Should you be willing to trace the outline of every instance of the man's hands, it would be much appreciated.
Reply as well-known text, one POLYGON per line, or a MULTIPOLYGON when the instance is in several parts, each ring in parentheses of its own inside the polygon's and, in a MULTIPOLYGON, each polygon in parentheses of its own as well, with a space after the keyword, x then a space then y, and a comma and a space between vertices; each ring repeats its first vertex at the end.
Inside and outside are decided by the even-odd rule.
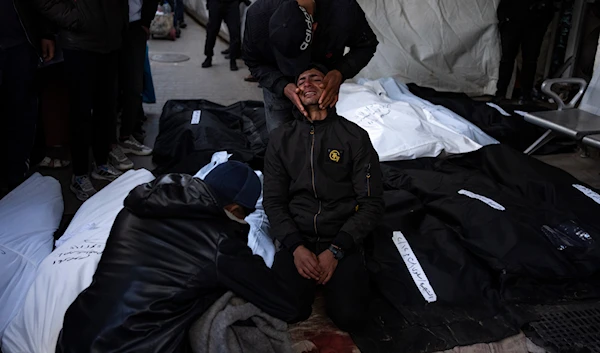
POLYGON ((328 250, 325 250, 318 256, 319 266, 321 270, 321 275, 318 284, 322 284, 324 285, 328 283, 332 276, 338 264, 338 260, 334 256, 332 252, 328 250))
POLYGON ((304 116, 308 117, 308 114, 303 106, 298 94, 300 93, 300 89, 294 83, 290 83, 285 87, 284 92, 285 96, 293 103, 304 116))
POLYGON ((53 40, 47 39, 42 39, 41 42, 41 47, 43 59, 46 63, 47 62, 53 59, 55 54, 55 44, 53 40))
POLYGON ((293 252, 294 262, 299 274, 306 279, 312 279, 318 282, 318 284, 327 284, 330 280, 338 264, 338 260, 336 260, 332 252, 328 250, 323 251, 317 258, 314 253, 303 246, 300 246, 293 252))
POLYGON ((313 279, 318 281, 320 276, 319 264, 317 258, 314 253, 308 250, 305 246, 300 246, 296 248, 293 254, 295 264, 298 271, 301 276, 307 279, 313 279))
POLYGON ((321 84, 320 88, 324 90, 319 102, 320 109, 325 109, 334 107, 338 100, 340 87, 343 81, 343 77, 340 71, 336 70, 332 70, 326 75, 321 84))

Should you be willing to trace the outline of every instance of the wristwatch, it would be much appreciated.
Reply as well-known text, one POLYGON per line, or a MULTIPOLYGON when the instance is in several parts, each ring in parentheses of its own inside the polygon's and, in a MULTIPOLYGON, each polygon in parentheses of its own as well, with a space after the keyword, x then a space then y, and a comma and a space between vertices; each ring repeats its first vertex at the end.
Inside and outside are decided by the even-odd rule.
POLYGON ((330 251, 333 253, 334 257, 336 260, 340 260, 344 257, 344 253, 342 249, 332 244, 331 244, 328 249, 330 251))

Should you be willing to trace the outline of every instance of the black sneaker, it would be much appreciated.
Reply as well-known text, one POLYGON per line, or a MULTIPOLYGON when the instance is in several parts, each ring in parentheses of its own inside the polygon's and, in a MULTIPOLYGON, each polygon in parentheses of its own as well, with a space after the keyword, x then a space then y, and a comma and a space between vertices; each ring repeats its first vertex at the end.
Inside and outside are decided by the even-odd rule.
POLYGON ((179 21, 179 26, 182 30, 183 29, 187 28, 187 23, 185 21, 181 21, 180 23, 179 21))
POLYGON ((230 64, 230 70, 233 71, 238 71, 239 69, 235 61, 231 61, 230 64))
POLYGON ((212 57, 206 57, 205 61, 201 64, 202 68, 208 68, 212 66, 212 57))
POLYGON ((230 54, 230 49, 226 49, 222 51, 221 50, 221 54, 226 55, 230 54))

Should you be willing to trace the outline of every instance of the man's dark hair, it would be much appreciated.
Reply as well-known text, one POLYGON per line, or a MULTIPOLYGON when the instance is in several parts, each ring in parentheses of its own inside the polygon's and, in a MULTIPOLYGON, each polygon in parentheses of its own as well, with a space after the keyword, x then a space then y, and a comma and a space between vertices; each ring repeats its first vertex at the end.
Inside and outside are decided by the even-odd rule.
POLYGON ((329 69, 323 65, 318 63, 312 63, 296 77, 295 78, 295 83, 297 83, 300 76, 303 73, 312 69, 315 69, 319 71, 325 75, 329 72, 329 69))

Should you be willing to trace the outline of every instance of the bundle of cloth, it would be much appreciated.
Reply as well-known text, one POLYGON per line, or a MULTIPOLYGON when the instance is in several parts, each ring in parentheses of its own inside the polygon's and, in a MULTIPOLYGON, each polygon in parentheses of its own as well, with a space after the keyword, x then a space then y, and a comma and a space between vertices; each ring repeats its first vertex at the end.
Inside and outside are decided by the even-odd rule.
POLYGON ((382 162, 404 160, 443 155, 467 153, 478 149, 486 145, 499 143, 476 126, 448 109, 430 103, 411 94, 406 86, 390 78, 376 81, 359 80, 359 84, 346 83, 341 86, 339 101, 336 106, 339 115, 357 124, 367 131, 382 162))
POLYGON ((158 165, 154 175, 186 171, 191 175, 204 165, 206 155, 210 156, 216 152, 225 150, 233 155, 234 159, 248 163, 255 169, 262 169, 264 155, 268 141, 263 103, 254 101, 242 101, 229 106, 225 106, 205 100, 170 100, 165 103, 159 122, 159 133, 155 142, 153 153, 153 161, 158 165))
POLYGON ((374 316, 380 315, 382 324, 354 337, 361 350, 387 352, 408 350, 426 352, 488 340, 497 340, 518 332, 522 324, 537 319, 526 308, 535 305, 565 304, 575 300, 596 299, 600 297, 600 245, 600 228, 596 220, 600 210, 600 196, 596 190, 561 170, 546 164, 504 145, 491 145, 470 153, 449 158, 427 158, 381 164, 384 177, 386 209, 382 228, 374 238, 369 253, 369 270, 383 301, 374 303, 374 316), (404 339, 386 339, 382 332, 392 337, 404 339), (390 308, 401 315, 389 315, 390 308))
MULTIPOLYGON (((51 353, 55 351, 57 338, 63 324, 63 320, 66 310, 80 292, 89 286, 105 246, 112 225, 118 213, 122 208, 124 198, 135 186, 153 180, 154 176, 149 171, 148 170, 129 171, 85 202, 80 208, 62 237, 57 240, 55 250, 51 253, 53 237, 51 232, 47 255, 41 262, 28 291, 22 293, 23 304, 21 309, 8 324, 2 342, 2 352, 7 353, 28 352, 51 353)), ((59 185, 57 192, 61 193, 59 185)))
POLYGON ((59 182, 51 177, 45 177, 35 173, 0 201, 0 267, 2 271, 0 278, 0 343, 6 327, 13 318, 22 308, 25 296, 35 278, 38 267, 45 257, 49 255, 53 247, 54 233, 58 229, 62 216, 64 207, 61 188, 59 182))

